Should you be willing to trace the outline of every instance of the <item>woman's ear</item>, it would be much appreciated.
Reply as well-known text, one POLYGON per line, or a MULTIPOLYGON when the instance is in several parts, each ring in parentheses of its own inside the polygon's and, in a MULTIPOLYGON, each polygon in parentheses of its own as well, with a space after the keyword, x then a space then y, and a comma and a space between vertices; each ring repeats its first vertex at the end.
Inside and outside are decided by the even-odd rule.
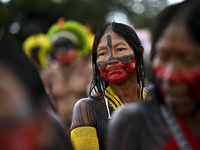
POLYGON ((144 54, 144 47, 143 46, 139 46, 139 49, 142 55, 144 54))

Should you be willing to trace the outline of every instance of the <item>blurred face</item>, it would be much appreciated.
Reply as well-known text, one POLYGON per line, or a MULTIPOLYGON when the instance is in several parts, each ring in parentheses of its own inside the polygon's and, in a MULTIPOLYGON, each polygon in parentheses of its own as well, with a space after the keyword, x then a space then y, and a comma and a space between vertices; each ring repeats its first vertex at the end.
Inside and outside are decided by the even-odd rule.
POLYGON ((17 117, 25 114, 26 112, 27 114, 28 104, 28 95, 25 89, 25 88, 13 74, 7 67, 0 62, 0 119, 10 118, 13 117, 17 117))
POLYGON ((153 60, 153 69, 160 87, 157 87, 162 95, 166 103, 170 105, 183 105, 188 106, 192 103, 195 103, 200 100, 200 44, 193 40, 189 35, 185 27, 181 25, 177 26, 170 25, 165 31, 160 39, 155 46, 156 54, 153 60))
POLYGON ((60 52, 55 55, 55 59, 61 64, 64 64, 69 63, 74 59, 76 55, 76 51, 74 49, 72 50, 65 50, 60 52))
POLYGON ((70 40, 69 39, 64 37, 59 37, 61 38, 58 38, 55 42, 53 46, 54 48, 54 57, 60 64, 64 64, 69 63, 75 58, 76 54, 76 47, 74 43, 70 40))
POLYGON ((108 32, 110 33, 105 33, 101 38, 98 45, 97 50, 97 65, 100 72, 101 76, 105 81, 113 83, 119 83, 124 81, 131 76, 132 76, 135 71, 136 65, 136 58, 134 52, 134 51, 126 41, 125 39, 113 32, 108 32))

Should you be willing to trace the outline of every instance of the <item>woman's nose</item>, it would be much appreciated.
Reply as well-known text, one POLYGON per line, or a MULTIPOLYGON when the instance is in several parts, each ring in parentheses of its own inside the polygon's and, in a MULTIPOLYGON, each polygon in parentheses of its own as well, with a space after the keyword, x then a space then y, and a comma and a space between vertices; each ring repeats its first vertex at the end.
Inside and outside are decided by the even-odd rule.
POLYGON ((181 78, 181 72, 182 72, 181 68, 179 68, 177 64, 172 63, 168 65, 165 71, 164 78, 165 81, 180 81, 181 80, 180 76, 181 78))
POLYGON ((112 65, 118 63, 119 61, 114 57, 110 57, 108 61, 108 65, 112 65))

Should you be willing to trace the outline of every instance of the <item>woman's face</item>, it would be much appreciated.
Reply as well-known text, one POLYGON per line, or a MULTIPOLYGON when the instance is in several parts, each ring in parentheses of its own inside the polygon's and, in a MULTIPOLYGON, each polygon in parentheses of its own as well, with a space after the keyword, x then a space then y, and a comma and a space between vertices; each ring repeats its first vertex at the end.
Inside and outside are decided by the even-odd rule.
POLYGON ((11 72, 9 68, 4 65, 4 64, 0 62, 0 119, 2 119, 14 117, 18 117, 25 114, 30 107, 28 105, 28 97, 29 97, 26 89, 25 88, 16 76, 11 72))
MULTIPOLYGON (((74 43, 70 40, 69 39, 64 37, 61 37, 59 38, 55 41, 53 45, 54 57, 60 64, 67 64, 74 60, 74 57, 75 59, 77 49, 75 43, 74 43)), ((62 33, 61 31, 60 33, 62 33)), ((64 34, 66 34, 65 32, 64 34)), ((56 36, 55 34, 54 36, 56 36)))
POLYGON ((134 52, 134 51, 126 41, 124 38, 118 35, 114 32, 108 32, 103 35, 100 40, 98 44, 97 51, 97 65, 100 72, 101 76, 105 81, 113 83, 119 83, 124 81, 131 76, 132 76, 135 71, 136 65, 136 58, 134 52))
POLYGON ((160 87, 156 87, 161 90, 160 91, 164 98, 165 102, 171 105, 184 105, 186 106, 195 100, 199 101, 200 99, 200 43, 198 43, 190 37, 186 29, 183 25, 176 25, 170 24, 167 28, 163 34, 158 42, 156 43, 155 48, 156 54, 153 60, 152 66, 158 82, 160 87))

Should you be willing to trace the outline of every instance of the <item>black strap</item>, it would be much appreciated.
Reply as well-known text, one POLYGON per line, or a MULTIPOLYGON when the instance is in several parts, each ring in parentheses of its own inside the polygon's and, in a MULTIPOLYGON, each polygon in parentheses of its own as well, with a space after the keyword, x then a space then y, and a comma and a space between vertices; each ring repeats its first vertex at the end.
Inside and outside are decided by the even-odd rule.
POLYGON ((166 106, 162 105, 160 107, 161 113, 163 117, 167 123, 174 136, 176 141, 178 145, 181 150, 192 150, 192 149, 188 141, 185 137, 184 134, 181 129, 179 123, 178 125, 177 121, 174 116, 171 112, 167 110, 166 106))

